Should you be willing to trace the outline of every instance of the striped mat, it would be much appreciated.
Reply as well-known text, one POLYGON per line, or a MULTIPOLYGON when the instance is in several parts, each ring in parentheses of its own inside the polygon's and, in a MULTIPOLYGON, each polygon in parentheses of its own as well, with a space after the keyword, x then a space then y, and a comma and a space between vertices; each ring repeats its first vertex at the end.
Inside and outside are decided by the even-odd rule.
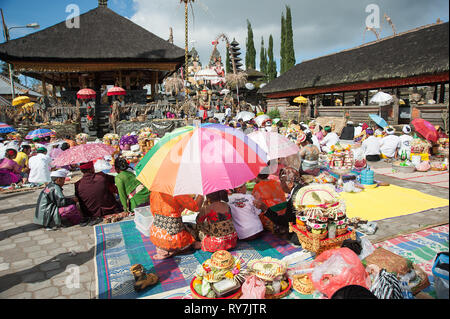
POLYGON ((408 173, 396 172, 391 169, 393 168, 374 168, 373 170, 376 174, 380 174, 404 180, 428 184, 445 188, 449 188, 449 171, 438 171, 418 172, 408 173))
POLYGON ((434 287, 434 278, 432 274, 432 268, 434 259, 437 253, 444 251, 449 251, 449 224, 431 228, 406 235, 401 236, 378 243, 374 245, 376 248, 381 247, 410 260, 415 264, 417 264, 421 269, 427 273, 431 285, 423 291, 434 298, 436 298, 434 287))

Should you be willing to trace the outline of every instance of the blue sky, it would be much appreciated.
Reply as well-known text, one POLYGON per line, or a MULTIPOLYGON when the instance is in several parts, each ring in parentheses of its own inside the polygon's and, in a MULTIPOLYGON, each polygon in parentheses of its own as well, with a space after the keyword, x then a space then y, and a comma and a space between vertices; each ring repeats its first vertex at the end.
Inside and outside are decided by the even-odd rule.
MULTIPOLYGON (((261 38, 263 38, 267 49, 269 34, 274 37, 274 57, 279 64, 280 40, 280 20, 287 4, 291 7, 293 19, 294 43, 297 63, 306 60, 357 46, 363 43, 375 40, 374 34, 368 32, 364 35, 365 22, 368 15, 365 8, 371 4, 375 4, 380 8, 381 27, 378 31, 382 38, 392 35, 392 29, 383 18, 384 12, 390 16, 395 25, 397 32, 403 32, 427 24, 435 23, 438 17, 443 21, 449 21, 449 0, 244 0, 196 0, 192 6, 194 13, 189 8, 189 30, 190 48, 195 45, 203 64, 207 64, 212 50, 211 42, 221 33, 226 33, 231 40, 235 38, 240 44, 243 59, 245 59, 245 45, 247 34, 247 18, 251 22, 254 34, 255 47, 257 54, 257 69, 259 69, 259 57, 261 38)), ((169 38, 169 28, 173 27, 175 44, 184 48, 184 7, 179 0, 108 0, 108 7, 164 39, 169 38)), ((65 20, 69 14, 65 8, 70 4, 78 5, 81 14, 95 8, 98 4, 98 0, 0 0, 0 6, 3 10, 8 27, 25 25, 34 22, 38 22, 43 29, 65 20)), ((27 29, 12 29, 10 35, 12 39, 20 37, 37 30, 27 29)), ((224 60, 225 48, 221 43, 218 48, 224 60)))

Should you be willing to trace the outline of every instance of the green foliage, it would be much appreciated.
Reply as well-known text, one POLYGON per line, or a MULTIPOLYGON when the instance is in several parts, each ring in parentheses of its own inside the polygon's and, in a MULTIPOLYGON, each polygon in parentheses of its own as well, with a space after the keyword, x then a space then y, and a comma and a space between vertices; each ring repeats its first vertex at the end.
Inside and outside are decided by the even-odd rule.
POLYGON ((278 108, 273 108, 275 109, 270 110, 267 114, 271 119, 280 118, 280 113, 278 108))
POLYGON ((284 73, 285 71, 285 60, 286 62, 285 53, 286 33, 286 24, 284 14, 283 12, 281 19, 281 37, 280 56, 280 74, 284 73))
POLYGON ((225 65, 226 69, 226 73, 232 73, 233 71, 232 65, 230 57, 230 51, 228 47, 226 49, 226 63, 225 65))
POLYGON ((245 63, 246 69, 251 68, 256 69, 256 52, 254 44, 253 35, 253 31, 249 20, 247 20, 247 24, 248 32, 246 46, 246 52, 245 63))
POLYGON ((295 54, 294 49, 293 36, 292 19, 291 10, 289 6, 286 6, 286 19, 285 24, 286 22, 285 29, 286 27, 285 52, 285 72, 294 66, 295 66, 295 54))
POLYGON ((277 76, 277 67, 276 63, 274 59, 273 50, 273 39, 272 35, 270 35, 269 40, 269 44, 267 53, 268 55, 267 74, 267 79, 269 82, 276 78, 277 76))
POLYGON ((265 77, 267 78, 267 69, 268 65, 267 56, 267 51, 264 46, 264 41, 263 36, 261 42, 260 61, 260 71, 266 75, 265 77))

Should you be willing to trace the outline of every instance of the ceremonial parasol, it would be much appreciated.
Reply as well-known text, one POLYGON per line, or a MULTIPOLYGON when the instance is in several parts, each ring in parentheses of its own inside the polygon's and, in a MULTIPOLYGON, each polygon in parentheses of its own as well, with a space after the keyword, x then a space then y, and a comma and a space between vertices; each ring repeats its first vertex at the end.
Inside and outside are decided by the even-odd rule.
POLYGON ((165 135, 143 158, 136 167, 137 179, 151 191, 156 191, 172 195, 193 194, 207 195, 216 191, 227 189, 232 189, 256 177, 267 164, 267 155, 258 145, 240 130, 217 124, 207 123, 197 127, 189 126, 178 129, 165 135))
POLYGON ((13 106, 17 106, 22 104, 29 103, 31 101, 29 97, 27 96, 20 96, 15 98, 14 98, 12 102, 12 103, 13 106))
POLYGON ((32 139, 36 137, 40 138, 44 137, 48 137, 54 135, 54 131, 53 131, 49 129, 37 129, 30 132, 26 135, 25 139, 32 139))
POLYGON ((299 97, 294 98, 293 102, 295 103, 304 104, 308 103, 308 99, 302 96, 297 96, 299 97))
POLYGON ((393 102, 393 96, 390 95, 381 91, 377 93, 370 99, 370 103, 375 103, 380 105, 384 105, 389 104, 392 102, 393 102))
POLYGON ((107 92, 107 96, 113 96, 126 95, 126 90, 120 87, 115 87, 117 86, 110 88, 107 92))
POLYGON ((262 115, 260 115, 255 118, 254 121, 260 128, 265 120, 270 120, 270 117, 268 115, 264 114, 262 115))
POLYGON ((62 166, 90 162, 103 157, 111 155, 117 150, 111 146, 101 143, 92 143, 90 144, 83 144, 72 147, 66 150, 59 155, 52 163, 56 166, 62 166))
POLYGON ((415 130, 415 131, 421 135, 426 139, 432 142, 436 143, 438 139, 438 133, 435 127, 429 122, 423 119, 419 118, 412 121, 411 122, 411 126, 412 124, 415 130))
POLYGON ((10 133, 16 131, 16 129, 15 129, 9 125, 5 123, 0 122, 0 133, 10 133))
POLYGON ((245 86, 248 90, 253 90, 255 87, 253 83, 246 83, 245 86))
POLYGON ((254 118, 255 118, 255 114, 247 111, 242 111, 238 113, 235 119, 238 120, 242 119, 245 122, 249 121, 254 118))
POLYGON ((77 92, 77 98, 80 99, 92 99, 96 97, 96 92, 94 90, 87 88, 83 89, 82 89, 77 92))
POLYGON ((374 114, 369 114, 369 116, 372 120, 373 121, 378 125, 383 128, 387 127, 388 125, 388 124, 383 118, 378 115, 374 114))
POLYGON ((251 139, 267 153, 268 160, 270 160, 287 157, 296 154, 300 151, 297 145, 284 136, 275 132, 257 131, 249 134, 248 137, 251 139))
POLYGON ((230 90, 229 89, 224 89, 220 91, 220 94, 224 95, 222 94, 226 94, 230 93, 230 90))

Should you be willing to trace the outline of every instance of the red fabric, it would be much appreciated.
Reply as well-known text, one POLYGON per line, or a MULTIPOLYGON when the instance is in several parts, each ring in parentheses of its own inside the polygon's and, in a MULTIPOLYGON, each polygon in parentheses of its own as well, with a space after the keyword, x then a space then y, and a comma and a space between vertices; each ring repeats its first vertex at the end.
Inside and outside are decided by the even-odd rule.
POLYGON ((84 163, 80 164, 80 169, 89 169, 94 167, 94 163, 91 161, 92 162, 84 163))

